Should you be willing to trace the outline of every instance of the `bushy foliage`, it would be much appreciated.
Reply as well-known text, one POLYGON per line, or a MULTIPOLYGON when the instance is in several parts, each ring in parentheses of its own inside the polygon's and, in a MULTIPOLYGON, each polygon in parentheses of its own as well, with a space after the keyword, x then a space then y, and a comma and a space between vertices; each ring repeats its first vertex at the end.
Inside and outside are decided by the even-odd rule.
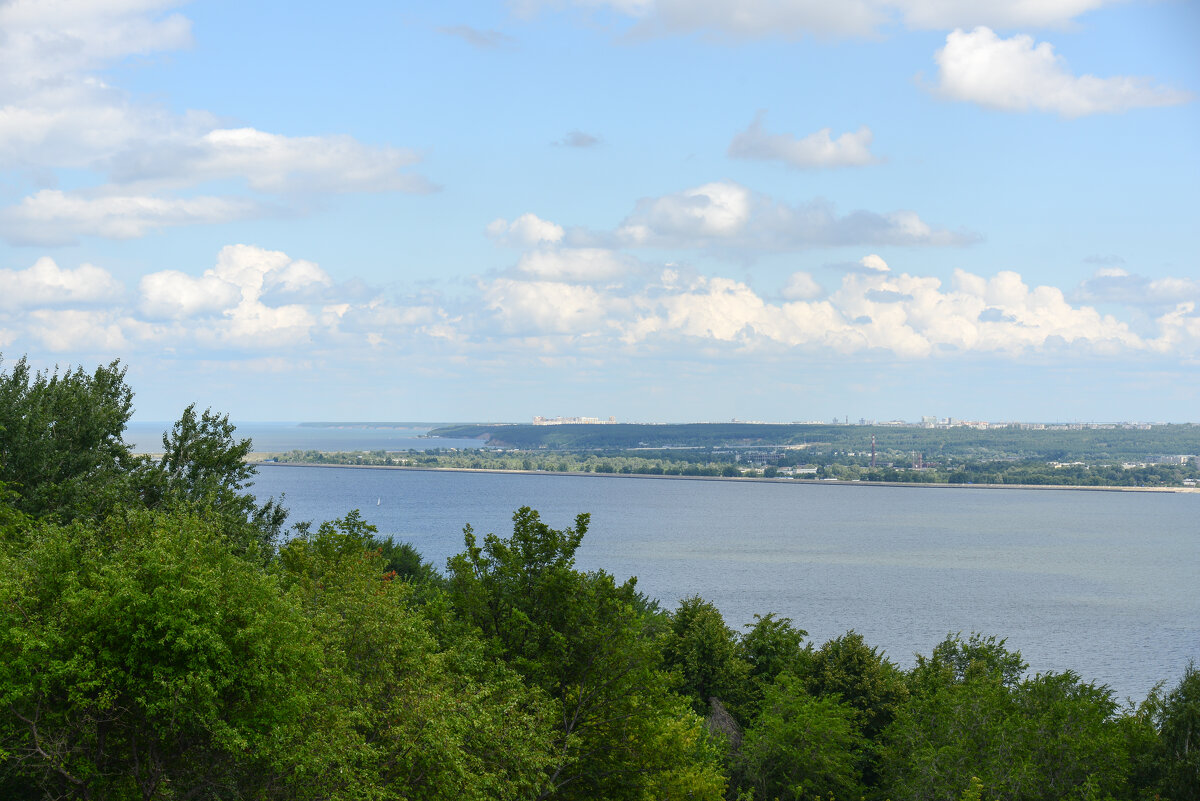
POLYGON ((375 530, 355 513, 290 541, 280 552, 277 571, 286 594, 303 610, 322 653, 320 682, 327 707, 337 713, 314 728, 337 767, 320 778, 338 777, 326 791, 350 796, 369 787, 388 798, 467 799, 512 799, 528 797, 541 789, 550 759, 549 705, 540 693, 524 685, 516 674, 479 658, 477 644, 463 640, 454 651, 441 650, 426 621, 410 602, 412 585, 395 578, 371 543, 375 530))
POLYGON ((916 665, 910 675, 910 685, 915 692, 929 692, 950 684, 959 684, 978 679, 985 679, 1008 688, 1016 687, 1028 668, 1019 652, 1006 649, 1006 640, 973 632, 964 642, 961 633, 949 635, 933 649, 929 657, 917 654, 916 665))
POLYGON ((11 774, 50 797, 164 797, 171 787, 195 787, 260 792, 278 798, 270 791, 294 770, 295 747, 304 737, 295 723, 312 715, 314 699, 309 691, 318 677, 319 657, 300 610, 278 591, 275 581, 252 563, 234 554, 221 528, 194 516, 132 510, 93 526, 40 523, 0 554, 0 705, 6 712, 0 734, 11 774))
POLYGON ((860 634, 852 630, 840 637, 830 640, 814 652, 804 675, 806 685, 811 693, 818 696, 835 696, 855 710, 859 728, 866 737, 874 740, 890 722, 908 694, 903 674, 881 651, 868 645, 860 634))
POLYGON ((1018 653, 1005 650, 1003 641, 975 636, 965 643, 956 635, 939 644, 930 659, 920 659, 911 676, 914 691, 884 735, 883 785, 893 799, 955 799, 970 790, 975 780, 982 782, 982 798, 1045 801, 1054 799, 1119 797, 1126 788, 1130 761, 1126 739, 1116 719, 1117 706, 1109 689, 1087 683, 1071 672, 1021 678, 1025 666, 1018 653))
POLYGON ((14 508, 37 517, 51 515, 66 521, 81 515, 102 515, 119 501, 120 489, 134 460, 122 436, 132 411, 132 391, 124 380, 125 370, 117 361, 88 373, 80 367, 62 372, 33 372, 24 357, 7 370, 0 371, 0 481, 16 494, 12 501, 14 508))
POLYGON ((142 503, 151 508, 184 507, 222 517, 230 528, 239 531, 238 541, 244 548, 254 544, 268 552, 282 532, 287 513, 280 503, 272 500, 259 504, 249 492, 256 469, 245 461, 252 447, 251 439, 236 439, 235 428, 226 416, 207 410, 197 415, 194 403, 186 408, 180 418, 162 438, 163 453, 157 461, 144 456, 134 474, 134 484, 142 503))
POLYGON ((739 652, 749 669, 748 683, 745 690, 744 713, 748 720, 758 716, 766 689, 783 673, 802 675, 806 672, 806 666, 811 658, 811 649, 802 645, 807 632, 794 626, 789 618, 777 618, 773 612, 765 615, 755 615, 755 623, 747 626, 748 630, 738 641, 739 652))
POLYGON ((1166 696, 1160 708, 1158 725, 1161 732, 1161 788, 1165 796, 1175 801, 1195 801, 1200 798, 1200 672, 1194 663, 1190 663, 1178 685, 1166 696))
POLYGON ((574 569, 574 555, 588 527, 588 515, 577 516, 575 527, 557 531, 542 522, 537 512, 524 506, 515 513, 511 538, 488 534, 480 546, 469 526, 465 532, 466 550, 449 561, 449 596, 455 612, 482 634, 497 655, 552 700, 556 711, 555 750, 558 756, 548 778, 547 791, 564 798, 720 797, 724 783, 719 768, 719 753, 706 736, 700 719, 670 689, 656 642, 647 635, 634 580, 619 585, 606 572, 583 573, 574 569))
POLYGON ((739 708, 745 699, 750 666, 739 655, 737 633, 725 625, 723 617, 714 605, 698 597, 684 599, 670 618, 670 628, 660 642, 666 666, 675 672, 679 692, 690 700, 693 708, 700 713, 707 712, 711 698, 718 698, 728 707, 739 708))
POLYGON ((761 712, 744 740, 741 765, 744 785, 754 790, 758 798, 798 801, 813 799, 860 797, 864 790, 859 769, 860 755, 866 745, 856 721, 857 711, 834 696, 815 697, 806 690, 803 681, 787 672, 778 676, 765 693, 761 712))

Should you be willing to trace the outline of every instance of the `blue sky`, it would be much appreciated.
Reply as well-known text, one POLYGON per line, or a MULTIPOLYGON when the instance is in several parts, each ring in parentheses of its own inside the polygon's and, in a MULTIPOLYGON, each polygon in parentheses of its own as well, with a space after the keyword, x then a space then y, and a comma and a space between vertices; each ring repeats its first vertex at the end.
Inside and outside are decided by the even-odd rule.
POLYGON ((930 414, 975 420, 1200 420, 1200 201, 1200 5, 1184 0, 975 0, 692 0, 637 0, 438 4, 0 0, 0 353, 44 366, 124 361, 140 420, 171 420, 191 401, 243 420, 527 420, 534 415, 610 416, 629 421, 911 419, 930 414))

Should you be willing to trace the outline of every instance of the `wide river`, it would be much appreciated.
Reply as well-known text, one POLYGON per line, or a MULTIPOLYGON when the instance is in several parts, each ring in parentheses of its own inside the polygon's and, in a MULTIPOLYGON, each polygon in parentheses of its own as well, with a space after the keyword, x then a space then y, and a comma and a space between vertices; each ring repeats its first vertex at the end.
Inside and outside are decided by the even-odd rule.
POLYGON ((1110 685, 1120 698, 1140 699, 1161 679, 1174 686, 1189 660, 1200 658, 1200 494, 1044 490, 950 489, 532 474, 500 474, 264 465, 253 489, 262 498, 284 494, 294 520, 323 521, 357 509, 383 533, 411 542, 438 568, 463 547, 462 527, 469 523, 479 533, 511 534, 511 512, 528 504, 554 527, 567 527, 581 511, 591 513, 591 526, 577 555, 578 568, 606 570, 621 579, 637 575, 639 588, 670 610, 682 598, 698 595, 715 603, 731 627, 740 628, 768 611, 790 618, 818 644, 853 628, 905 668, 953 631, 1004 636, 1036 672, 1073 670, 1086 679, 1110 685))

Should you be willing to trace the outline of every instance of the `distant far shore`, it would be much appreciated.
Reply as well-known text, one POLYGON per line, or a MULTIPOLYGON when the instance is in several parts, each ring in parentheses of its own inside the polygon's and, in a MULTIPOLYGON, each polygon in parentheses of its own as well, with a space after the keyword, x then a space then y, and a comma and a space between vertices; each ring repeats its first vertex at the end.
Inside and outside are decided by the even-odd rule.
POLYGON ((510 469, 408 466, 404 465, 360 465, 269 461, 265 458, 266 454, 252 454, 245 460, 256 467, 311 467, 324 468, 501 474, 547 475, 571 477, 648 479, 657 480, 725 481, 816 485, 829 486, 927 488, 950 489, 1002 489, 1174 493, 1192 494, 1200 493, 1200 487, 1154 487, 1024 484, 863 481, 828 479, 801 479, 786 477, 742 477, 620 473, 510 469))

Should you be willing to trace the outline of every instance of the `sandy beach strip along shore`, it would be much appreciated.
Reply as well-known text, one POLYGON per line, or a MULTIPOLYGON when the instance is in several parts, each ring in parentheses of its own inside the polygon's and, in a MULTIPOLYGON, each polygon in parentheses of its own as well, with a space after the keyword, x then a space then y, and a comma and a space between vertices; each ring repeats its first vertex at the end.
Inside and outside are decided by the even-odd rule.
POLYGON ((832 479, 813 479, 749 477, 701 476, 624 473, 596 473, 592 472, 472 468, 432 467, 392 465, 367 465, 333 464, 270 461, 265 458, 268 454, 248 454, 246 461, 256 467, 305 467, 390 470, 427 472, 450 472, 496 474, 513 474, 611 479, 622 478, 667 480, 758 482, 830 486, 863 487, 898 487, 920 489, 1000 489, 1129 492, 1180 493, 1186 494, 1200 493, 1200 487, 1146 487, 1063 485, 923 483, 916 482, 851 481, 832 479))

